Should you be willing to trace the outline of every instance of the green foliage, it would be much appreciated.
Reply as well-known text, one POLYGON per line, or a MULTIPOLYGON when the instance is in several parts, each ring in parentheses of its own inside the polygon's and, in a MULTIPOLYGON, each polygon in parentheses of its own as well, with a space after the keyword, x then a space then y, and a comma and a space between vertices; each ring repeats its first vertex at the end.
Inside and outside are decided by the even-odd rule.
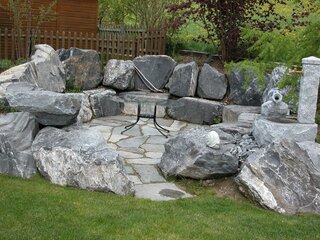
POLYGON ((259 62, 251 60, 245 60, 243 61, 226 63, 225 66, 227 69, 228 74, 231 74, 232 70, 235 69, 243 74, 244 74, 244 86, 245 88, 249 87, 251 79, 256 76, 259 89, 263 90, 266 86, 266 73, 272 69, 277 65, 274 63, 269 63, 259 62))
POLYGON ((0 175, 0 223, 0 239, 6 240, 27 239, 127 239, 170 239, 174 240, 193 239, 291 239, 320 239, 319 229, 320 221, 320 215, 302 214, 295 216, 284 216, 255 206, 251 204, 222 199, 216 197, 208 191, 201 193, 201 187, 196 182, 187 185, 197 194, 194 198, 163 202, 157 202, 126 196, 117 196, 113 194, 86 191, 54 185, 37 176, 27 180, 0 175))
POLYGON ((0 74, 3 70, 4 71, 14 66, 14 62, 8 59, 0 59, 0 74))
POLYGON ((5 101, 0 99, 0 114, 13 112, 17 112, 18 111, 14 108, 10 107, 8 103, 5 101))
POLYGON ((68 93, 80 93, 82 92, 80 86, 77 86, 73 84, 68 84, 68 83, 67 81, 65 92, 68 93))
POLYGON ((173 32, 174 31, 168 32, 167 47, 166 53, 171 56, 174 56, 179 53, 180 50, 188 50, 204 52, 214 54, 218 52, 218 42, 216 41, 212 43, 206 43, 200 40, 199 41, 199 37, 203 38, 206 36, 206 32, 201 24, 190 21, 190 22, 182 27, 178 30, 173 32))
POLYGON ((3 70, 4 71, 8 69, 17 65, 19 65, 24 63, 28 60, 21 58, 19 59, 15 61, 14 61, 7 59, 0 59, 0 74, 3 70))

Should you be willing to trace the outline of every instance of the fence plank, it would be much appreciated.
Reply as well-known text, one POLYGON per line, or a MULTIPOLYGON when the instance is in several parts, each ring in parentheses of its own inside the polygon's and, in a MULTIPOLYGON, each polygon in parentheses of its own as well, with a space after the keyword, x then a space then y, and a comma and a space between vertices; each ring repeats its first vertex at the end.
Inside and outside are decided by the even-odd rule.
POLYGON ((7 29, 0 29, 0 58, 5 58, 15 60, 19 54, 17 50, 22 52, 23 57, 27 57, 30 53, 30 44, 31 39, 36 39, 35 44, 40 44, 45 43, 51 45, 54 49, 63 48, 68 48, 73 47, 89 49, 93 49, 99 52, 106 61, 110 58, 127 59, 132 59, 140 55, 151 54, 164 54, 165 48, 165 31, 160 30, 140 31, 131 31, 127 29, 117 32, 103 32, 95 35, 87 33, 68 32, 50 31, 43 30, 45 31, 28 30, 26 29, 22 31, 22 36, 17 35, 16 31, 7 29))

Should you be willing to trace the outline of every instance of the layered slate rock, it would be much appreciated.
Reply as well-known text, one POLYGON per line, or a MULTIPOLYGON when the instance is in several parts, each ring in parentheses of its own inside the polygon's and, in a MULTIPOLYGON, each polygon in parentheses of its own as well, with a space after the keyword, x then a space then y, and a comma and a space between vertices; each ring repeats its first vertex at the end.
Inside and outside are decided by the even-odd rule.
POLYGON ((35 162, 32 155, 31 150, 31 146, 34 138, 38 131, 38 125, 36 121, 34 116, 29 113, 24 112, 15 113, 1 114, 0 117, 0 173, 25 178, 29 178, 36 173, 36 169, 35 162))
POLYGON ((255 106, 248 106, 232 105, 228 105, 223 107, 223 122, 235 122, 239 121, 239 116, 244 113, 259 114, 260 114, 261 110, 261 107, 255 106))
POLYGON ((36 83, 37 86, 46 90, 56 92, 64 92, 66 87, 65 76, 65 71, 61 61, 60 60, 58 55, 54 49, 50 46, 45 44, 34 45, 35 51, 31 58, 31 62, 34 63, 37 74, 37 78, 36 83))
POLYGON ((227 76, 228 80, 229 80, 230 88, 229 100, 233 103, 237 105, 252 106, 260 106, 262 102, 262 97, 264 90, 265 89, 260 89, 257 78, 256 77, 252 77, 252 79, 245 81, 245 77, 243 73, 241 73, 234 69, 231 74, 227 76), (248 86, 246 86, 246 82, 249 82, 248 86))
POLYGON ((202 99, 193 98, 189 97, 185 97, 177 100, 175 103, 169 105, 167 110, 167 114, 174 119, 199 124, 206 124, 210 125, 214 123, 221 122, 223 109, 223 105, 219 102, 202 99))
POLYGON ((34 63, 32 62, 28 62, 17 66, 15 66, 5 71, 0 74, 0 98, 4 98, 6 93, 6 90, 7 86, 14 82, 28 82, 32 83, 37 84, 38 78, 34 63))
POLYGON ((225 78, 225 75, 219 72, 219 71, 212 67, 208 64, 204 64, 204 65, 201 70, 198 81, 197 91, 197 95, 202 98, 216 100, 222 100, 224 97, 226 93, 227 89, 227 82, 225 78))
MULTIPOLYGON (((142 73, 147 79, 150 82, 158 89, 163 89, 168 82, 171 75, 177 63, 170 57, 165 55, 146 55, 144 56, 135 58, 133 61, 135 65, 142 73)), ((144 90, 148 89, 144 83, 142 82, 140 78, 136 77, 135 80, 135 90, 144 90)))
POLYGON ((129 92, 123 92, 119 94, 119 97, 124 100, 122 111, 124 114, 129 115, 137 115, 138 104, 140 103, 141 108, 141 112, 142 114, 153 115, 154 113, 155 104, 157 104, 157 117, 164 117, 166 114, 166 100, 168 100, 171 94, 167 93, 154 93, 146 91, 131 91, 129 92))
POLYGON ((32 146, 33 155, 36 160, 37 166, 41 174, 53 183, 65 186, 77 187, 96 191, 111 192, 122 195, 132 194, 133 184, 129 180, 123 165, 119 157, 119 154, 107 146, 103 137, 98 131, 77 127, 71 127, 63 129, 57 129, 52 127, 48 127, 41 130, 37 136, 32 146))
POLYGON ((121 114, 121 103, 117 100, 116 96, 115 98, 116 93, 114 90, 110 89, 99 89, 97 90, 90 91, 88 92, 87 90, 86 94, 90 94, 89 98, 93 114, 96 118, 103 117, 112 116, 121 114))
POLYGON ((72 87, 78 87, 83 90, 87 90, 95 88, 101 83, 103 79, 101 67, 101 61, 98 52, 94 50, 81 49, 72 47, 72 48, 66 50, 62 49, 58 52, 60 59, 62 62, 65 70, 66 76, 66 82, 67 86, 72 87))
POLYGON ((8 86, 7 91, 6 97, 11 107, 13 107, 21 111, 29 112, 34 114, 38 122, 43 125, 50 126, 62 126, 69 125, 77 121, 77 116, 79 112, 81 105, 81 96, 72 94, 64 94, 48 91, 38 88, 34 85, 27 83, 15 83, 8 86))
POLYGON ((189 62, 191 63, 184 64, 180 64, 176 66, 172 75, 169 81, 168 86, 170 94, 180 97, 193 97, 195 94, 197 87, 199 69, 197 64, 194 62, 189 62))
POLYGON ((267 119, 260 117, 255 120, 253 126, 253 135, 258 143, 265 146, 271 143, 279 141, 283 139, 289 139, 294 140, 298 142, 307 141, 315 141, 317 134, 317 124, 300 124, 293 120, 287 119, 267 119))
POLYGON ((122 60, 110 59, 104 69, 104 76, 103 85, 114 89, 121 90, 132 90, 134 87, 134 80, 137 76, 135 71, 134 64, 131 60, 126 61, 122 60))
POLYGON ((264 207, 285 214, 293 214, 301 212, 307 212, 320 213, 320 145, 314 142, 306 142, 296 143, 292 141, 284 140, 279 143, 273 143, 266 148, 262 149, 249 157, 245 165, 236 179, 240 189, 243 193, 264 207))
POLYGON ((165 152, 162 157, 159 166, 165 176, 179 176, 188 177, 196 179, 205 179, 231 175, 236 173, 238 169, 238 158, 230 152, 236 146, 236 142, 240 140, 242 135, 247 134, 250 132, 249 126, 245 124, 221 124, 210 127, 196 128, 181 132, 175 137, 170 138, 165 145, 165 152), (220 149, 214 149, 207 146, 206 141, 207 134, 214 130, 219 134, 220 140, 220 149))

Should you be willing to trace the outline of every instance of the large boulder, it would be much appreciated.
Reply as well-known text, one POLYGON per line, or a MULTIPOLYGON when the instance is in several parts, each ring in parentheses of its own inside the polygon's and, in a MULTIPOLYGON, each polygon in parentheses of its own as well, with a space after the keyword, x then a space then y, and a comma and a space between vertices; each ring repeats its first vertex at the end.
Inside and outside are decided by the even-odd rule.
POLYGON ((192 129, 181 132, 176 136, 169 139, 165 145, 165 151, 161 159, 159 166, 165 176, 179 176, 188 177, 196 179, 205 179, 231 175, 237 173, 239 162, 237 156, 232 154, 231 152, 236 145, 236 142, 241 140, 242 135, 250 133, 250 128, 245 124, 220 124, 209 127, 205 127, 192 129), (220 146, 218 149, 207 146, 207 134, 213 130, 218 133, 220 140, 220 146))
POLYGON ((36 169, 35 162, 32 155, 31 150, 31 146, 35 136, 37 133, 39 128, 34 116, 29 113, 24 112, 15 113, 1 114, 0 117, 0 173, 16 176, 24 178, 29 178, 36 173, 36 169))
POLYGON ((191 63, 184 64, 180 64, 176 66, 172 75, 169 81, 168 86, 170 94, 180 97, 192 97, 195 95, 197 86, 199 69, 197 64, 194 62, 189 62, 191 63))
POLYGON ((294 140, 298 142, 307 141, 315 141, 317 134, 317 124, 303 124, 293 120, 287 119, 267 119, 262 117, 258 117, 254 122, 253 127, 253 135, 258 143, 265 146, 271 143, 279 141, 283 139, 290 139, 294 140))
POLYGON ((89 97, 90 102, 93 114, 96 118, 103 117, 119 115, 122 113, 121 110, 121 104, 115 96, 116 96, 116 92, 114 90, 110 89, 97 89, 99 90, 86 91, 86 94, 90 94, 89 97))
POLYGON ((95 88, 103 81, 101 66, 101 62, 98 51, 93 50, 81 49, 73 47, 67 50, 61 49, 63 50, 58 51, 60 59, 62 62, 65 70, 66 76, 66 83, 68 87, 78 87, 82 90, 86 90, 95 88))
POLYGON ((6 93, 6 90, 7 86, 14 82, 27 82, 35 84, 37 84, 38 80, 37 71, 36 73, 35 64, 32 62, 28 62, 17 66, 15 66, 5 71, 0 74, 0 98, 4 98, 6 93))
POLYGON ((253 77, 249 80, 245 80, 245 76, 244 74, 239 72, 235 69, 233 69, 231 74, 227 76, 227 77, 229 81, 230 88, 229 101, 237 105, 252 106, 260 106, 262 103, 262 97, 264 90, 260 85, 259 87, 258 79, 255 77, 253 77))
POLYGON ((219 102, 202 99, 188 97, 184 97, 179 99, 168 106, 167 112, 170 117, 177 120, 191 122, 191 123, 212 125, 210 124, 221 122, 223 109, 223 105, 219 102))
POLYGON ((72 127, 64 129, 60 129, 48 127, 41 130, 37 136, 32 146, 32 151, 38 168, 41 174, 53 183, 65 186, 69 186, 98 191, 111 192, 122 195, 131 194, 133 191, 133 184, 129 179, 122 162, 120 161, 119 154, 107 146, 103 137, 98 131, 77 127, 72 127))
POLYGON ((228 105, 223 107, 223 122, 238 122, 239 120, 239 116, 242 114, 248 113, 255 114, 257 115, 261 113, 261 107, 255 106, 248 106, 232 105, 228 105))
POLYGON ((64 68, 60 60, 58 55, 54 49, 50 46, 45 44, 34 45, 35 51, 31 58, 31 62, 34 63, 37 74, 37 86, 46 90, 56 92, 64 92, 66 86, 65 77, 65 73, 64 68))
POLYGON ((284 140, 278 143, 272 143, 267 147, 249 156, 239 175, 235 178, 241 191, 246 195, 264 207, 285 214, 293 214, 303 212, 307 212, 320 213, 320 145, 314 142, 306 142, 296 143, 293 141, 284 140))
POLYGON ((29 112, 34 114, 38 122, 43 125, 50 126, 62 126, 69 125, 77 121, 77 116, 79 112, 81 105, 81 96, 72 94, 64 94, 48 91, 38 88, 34 85, 27 83, 21 82, 23 83, 16 83, 12 84, 7 87, 7 92, 6 97, 11 107, 13 107, 21 111, 29 112))
POLYGON ((127 61, 122 60, 110 59, 104 69, 104 76, 103 85, 114 89, 121 90, 132 90, 134 87, 134 78, 136 78, 137 77, 133 62, 129 60, 127 61))
MULTIPOLYGON (((135 65, 142 73, 147 79, 150 82, 158 89, 163 89, 168 82, 171 75, 177 63, 170 57, 165 55, 146 55, 144 56, 138 57, 133 60, 135 65)), ((135 80, 135 90, 144 90, 148 89, 146 85, 142 82, 140 78, 136 77, 135 80)))
POLYGON ((227 87, 228 85, 224 74, 220 73, 219 71, 212 67, 208 64, 204 64, 204 65, 201 70, 198 81, 197 94, 199 97, 207 99, 218 100, 222 100, 224 97, 227 91, 227 87))

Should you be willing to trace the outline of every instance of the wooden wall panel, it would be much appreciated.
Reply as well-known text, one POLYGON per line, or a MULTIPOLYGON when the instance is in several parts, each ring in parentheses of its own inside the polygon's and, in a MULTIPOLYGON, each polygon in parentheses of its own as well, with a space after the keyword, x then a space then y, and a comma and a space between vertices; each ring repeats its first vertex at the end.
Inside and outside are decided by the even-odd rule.
MULTIPOLYGON (((59 0, 54 8, 54 13, 50 14, 51 22, 45 22, 41 25, 41 29, 50 31, 51 30, 67 31, 78 32, 82 32, 97 33, 98 6, 98 0, 59 0)), ((13 24, 10 18, 10 14, 0 7, 0 28, 12 28, 13 24)), ((37 14, 40 6, 48 6, 52 0, 31 0, 32 4, 32 13, 33 15, 37 14)), ((0 0, 0 4, 5 5, 8 0, 0 0)), ((35 28, 36 23, 32 21, 31 26, 35 28)), ((25 28, 26 27, 31 24, 26 24, 25 28)))

